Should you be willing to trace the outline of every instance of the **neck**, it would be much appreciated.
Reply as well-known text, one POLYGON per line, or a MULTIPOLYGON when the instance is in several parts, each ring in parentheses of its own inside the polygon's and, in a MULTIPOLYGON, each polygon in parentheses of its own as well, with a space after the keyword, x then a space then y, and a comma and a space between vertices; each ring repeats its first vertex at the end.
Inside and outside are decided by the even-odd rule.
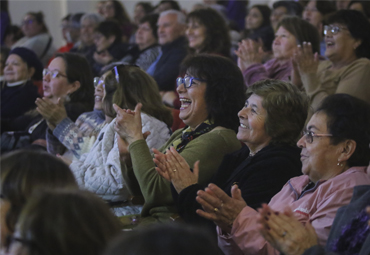
POLYGON ((329 59, 332 63, 332 65, 331 69, 332 69, 336 70, 341 68, 350 64, 354 61, 358 59, 355 55, 353 55, 344 59, 342 59, 338 61, 333 60, 333 62, 329 57, 329 59))
POLYGON ((270 138, 269 140, 261 144, 257 144, 257 145, 255 144, 245 143, 249 149, 250 151, 250 155, 253 156, 257 153, 264 148, 269 145, 270 141, 270 138))

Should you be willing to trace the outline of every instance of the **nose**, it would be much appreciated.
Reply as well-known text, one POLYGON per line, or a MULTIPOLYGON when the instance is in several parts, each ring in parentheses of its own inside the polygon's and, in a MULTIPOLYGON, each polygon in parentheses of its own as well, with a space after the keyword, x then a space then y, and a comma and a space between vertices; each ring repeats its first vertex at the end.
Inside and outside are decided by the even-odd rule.
POLYGON ((184 93, 186 91, 185 84, 183 83, 181 84, 178 86, 177 86, 176 90, 180 95, 180 93, 184 93))
POLYGON ((280 44, 280 39, 277 35, 277 38, 276 36, 273 42, 273 44, 277 45, 280 44))
POLYGON ((304 135, 298 140, 297 145, 299 148, 305 148, 306 146, 306 144, 305 135, 304 135))
POLYGON ((98 92, 104 91, 103 90, 103 88, 102 83, 97 83, 99 84, 95 87, 95 91, 98 92))
POLYGON ((247 119, 248 117, 246 116, 248 116, 247 112, 248 114, 248 110, 247 107, 243 107, 238 113, 238 117, 242 119, 247 119))
POLYGON ((52 75, 48 72, 47 74, 43 76, 43 81, 50 81, 50 76, 52 75))

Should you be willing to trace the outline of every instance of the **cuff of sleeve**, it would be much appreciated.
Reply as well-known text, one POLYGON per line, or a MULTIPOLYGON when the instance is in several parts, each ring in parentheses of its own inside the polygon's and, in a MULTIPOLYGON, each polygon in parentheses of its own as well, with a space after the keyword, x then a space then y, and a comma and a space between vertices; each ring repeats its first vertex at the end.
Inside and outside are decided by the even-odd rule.
POLYGON ((59 140, 63 140, 63 139, 68 132, 70 125, 74 123, 73 122, 70 118, 66 117, 57 125, 53 132, 53 133, 59 140))

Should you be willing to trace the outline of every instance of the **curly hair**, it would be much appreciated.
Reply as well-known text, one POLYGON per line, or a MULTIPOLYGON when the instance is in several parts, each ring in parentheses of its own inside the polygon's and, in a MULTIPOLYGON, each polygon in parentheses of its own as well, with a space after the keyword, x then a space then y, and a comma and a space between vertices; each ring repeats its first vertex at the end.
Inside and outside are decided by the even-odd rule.
POLYGON ((182 63, 180 67, 180 73, 184 74, 187 73, 193 76, 206 80, 206 85, 205 98, 208 114, 208 119, 212 120, 216 126, 220 126, 234 130, 236 132, 239 125, 239 119, 237 115, 238 111, 243 107, 246 98, 244 80, 241 72, 237 65, 228 58, 214 55, 198 54, 199 55, 188 56, 182 63))
POLYGON ((253 94, 257 95, 263 98, 262 105, 268 114, 265 123, 266 132, 271 138, 271 144, 289 144, 294 146, 300 137, 302 131, 308 114, 309 104, 309 99, 307 95, 302 92, 295 86, 289 83, 278 80, 274 80, 268 79, 269 80, 258 81, 248 88, 247 93, 248 98, 253 94))
MULTIPOLYGON (((207 53, 218 54, 222 55, 226 57, 230 56, 231 41, 228 27, 225 21, 218 12, 210 8, 203 8, 194 11, 188 14, 186 22, 192 21, 204 26, 206 30, 206 35, 201 49, 199 53, 207 53)), ((193 53, 195 52, 194 48, 189 50, 193 53)))
POLYGON ((10 202, 10 208, 6 216, 6 225, 11 232, 14 232, 16 223, 20 213, 25 204, 31 196, 34 190, 48 188, 61 188, 66 187, 78 189, 78 187, 73 174, 67 165, 59 159, 45 152, 26 150, 20 150, 2 156, 0 160, 1 170, 0 178, 1 184, 1 192, 2 198, 10 202))
POLYGON ((334 94, 325 98, 322 103, 315 113, 319 113, 322 112, 327 115, 327 128, 329 133, 333 135, 330 139, 332 144, 336 145, 345 140, 349 139, 356 142, 356 147, 354 152, 347 162, 349 167, 356 166, 365 166, 369 164, 370 158, 370 150, 369 146, 370 142, 370 104, 364 101, 347 94, 334 94))

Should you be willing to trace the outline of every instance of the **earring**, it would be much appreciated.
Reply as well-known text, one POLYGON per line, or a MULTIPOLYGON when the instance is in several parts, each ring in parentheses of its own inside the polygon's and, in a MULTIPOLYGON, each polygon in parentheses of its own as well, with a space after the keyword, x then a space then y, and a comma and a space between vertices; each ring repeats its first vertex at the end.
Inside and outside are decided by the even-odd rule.
POLYGON ((71 99, 68 93, 65 97, 65 101, 66 103, 70 102, 71 99))
POLYGON ((337 166, 341 166, 342 168, 343 164, 343 163, 338 160, 337 166))

